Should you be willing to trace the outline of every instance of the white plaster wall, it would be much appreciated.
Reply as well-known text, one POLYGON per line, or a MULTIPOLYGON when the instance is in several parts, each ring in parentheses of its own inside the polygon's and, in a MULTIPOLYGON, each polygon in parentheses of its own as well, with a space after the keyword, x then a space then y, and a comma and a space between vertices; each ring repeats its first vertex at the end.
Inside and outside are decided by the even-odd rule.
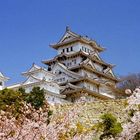
POLYGON ((115 85, 116 84, 113 80, 102 77, 101 79, 104 81, 109 82, 110 82, 110 83, 115 85))
POLYGON ((23 84, 27 84, 36 82, 38 80, 35 80, 35 79, 31 77, 23 84))
POLYGON ((103 67, 101 65, 94 63, 94 65, 98 71, 102 71, 103 69, 103 67))
POLYGON ((85 83, 83 82, 78 83, 76 86, 83 87, 85 86, 85 83))
POLYGON ((112 91, 106 86, 100 86, 99 88, 99 92, 102 93, 110 93, 112 91))
POLYGON ((80 87, 86 87, 84 88, 88 89, 92 91, 96 91, 97 92, 98 91, 97 86, 89 82, 81 82, 76 85, 80 87))
POLYGON ((39 72, 34 74, 33 75, 33 76, 41 80, 45 77, 46 81, 51 81, 53 79, 53 75, 50 75, 44 72, 39 72))
POLYGON ((56 78, 55 76, 54 81, 58 82, 59 83, 65 82, 71 80, 75 78, 71 76, 63 73, 62 74, 56 75, 56 78))
POLYGON ((70 58, 64 61, 61 61, 66 65, 64 66, 70 67, 76 65, 77 65, 82 62, 82 57, 78 56, 79 57, 71 58, 70 58), (76 60, 76 63, 73 61, 76 60), (71 62, 71 66, 70 64, 71 62))
POLYGON ((86 88, 92 91, 96 91, 97 93, 97 86, 89 82, 86 82, 84 83, 86 88))
POLYGON ((3 88, 3 86, 0 86, 0 90, 4 89, 3 88))
POLYGON ((74 47, 74 51, 77 52, 83 49, 80 48, 82 48, 80 43, 77 43, 74 47))
MULTIPOLYGON (((38 86, 42 89, 45 89, 51 92, 53 92, 57 94, 61 93, 60 92, 60 89, 58 85, 53 83, 44 83, 46 84, 41 84, 36 86, 37 88, 38 86)), ((27 87, 25 87, 25 90, 28 94, 31 90, 32 92, 33 87, 35 87, 35 86, 34 84, 33 86, 27 87)))
POLYGON ((79 75, 84 76, 85 75, 85 71, 83 69, 79 69, 78 73, 79 75))
MULTIPOLYGON (((89 45, 83 43, 79 43, 80 48, 82 51, 82 46, 87 49, 89 49, 89 50, 94 52, 96 50, 94 49, 89 45)), ((83 49, 83 51, 84 51, 84 50, 83 49)))
POLYGON ((110 88, 109 90, 106 86, 103 87, 102 85, 99 89, 99 93, 105 96, 107 96, 111 98, 115 98, 115 97, 112 92, 110 88))
MULTIPOLYGON (((69 45, 65 45, 62 47, 58 49, 58 54, 60 54, 64 51, 62 50, 65 49, 65 53, 73 53, 71 51, 67 52, 66 49, 67 48, 73 47, 73 52, 77 52, 81 50, 82 50, 82 46, 88 50, 88 49, 92 52, 96 50, 91 47, 91 46, 84 43, 79 43, 81 42, 77 43, 74 43, 69 45)), ((83 51, 84 51, 84 50, 83 49, 83 51)), ((87 53, 88 53, 88 52, 87 51, 87 53)))
POLYGON ((53 92, 57 94, 61 93, 60 92, 60 89, 58 85, 53 83, 47 83, 49 84, 44 84, 40 87, 43 88, 51 92, 53 92))
POLYGON ((88 76, 89 77, 92 79, 93 79, 97 78, 98 80, 98 76, 92 72, 91 72, 84 70, 83 71, 84 74, 85 72, 88 76))
POLYGON ((0 90, 3 90, 5 86, 5 82, 2 80, 0 80, 1 83, 2 81, 2 85, 0 85, 0 90))
POLYGON ((66 52, 67 48, 73 47, 73 52, 76 52, 81 49, 77 49, 79 48, 79 43, 71 43, 73 44, 65 45, 64 46, 59 48, 57 51, 58 54, 60 54, 64 51, 62 50, 65 49, 65 53, 72 53, 72 51, 67 52, 67 50, 66 52))

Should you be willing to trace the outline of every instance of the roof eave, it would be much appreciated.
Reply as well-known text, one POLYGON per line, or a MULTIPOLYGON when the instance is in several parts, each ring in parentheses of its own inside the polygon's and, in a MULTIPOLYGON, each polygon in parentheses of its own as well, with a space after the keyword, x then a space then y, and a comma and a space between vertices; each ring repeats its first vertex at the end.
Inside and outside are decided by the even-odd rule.
POLYGON ((98 46, 99 45, 93 46, 94 45, 96 44, 90 41, 87 41, 87 40, 81 37, 78 37, 76 38, 66 42, 56 44, 52 45, 49 46, 57 50, 58 48, 62 46, 67 44, 77 42, 75 41, 80 41, 87 44, 91 45, 96 49, 100 52, 104 51, 106 49, 98 46))

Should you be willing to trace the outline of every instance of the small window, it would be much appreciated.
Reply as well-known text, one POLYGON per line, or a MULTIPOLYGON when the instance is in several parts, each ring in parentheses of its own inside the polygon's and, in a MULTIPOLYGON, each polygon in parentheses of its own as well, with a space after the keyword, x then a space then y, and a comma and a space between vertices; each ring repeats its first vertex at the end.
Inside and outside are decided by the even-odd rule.
POLYGON ((1 81, 0 84, 1 87, 3 85, 1 81))
POLYGON ((87 51, 86 47, 85 49, 85 53, 87 51))
POLYGON ((71 51, 73 51, 73 47, 71 47, 71 51))
POLYGON ((61 74, 63 72, 59 71, 58 74, 61 74))
POLYGON ((75 59, 71 61, 74 62, 72 63, 76 64, 76 59, 75 59))
POLYGON ((66 64, 68 65, 66 66, 71 66, 73 64, 70 62, 66 64))
POLYGON ((69 48, 67 48, 67 52, 69 52, 69 48))
POLYGON ((82 49, 84 52, 84 47, 82 45, 82 49))
POLYGON ((63 49, 63 52, 65 52, 65 49, 63 49))

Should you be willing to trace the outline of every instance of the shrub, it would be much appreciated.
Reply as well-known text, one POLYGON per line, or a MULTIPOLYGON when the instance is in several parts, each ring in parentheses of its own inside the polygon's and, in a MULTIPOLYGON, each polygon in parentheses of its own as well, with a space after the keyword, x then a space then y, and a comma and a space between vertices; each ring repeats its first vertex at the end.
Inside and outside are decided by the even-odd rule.
POLYGON ((53 113, 52 109, 51 111, 50 109, 48 112, 48 117, 50 117, 53 113))
POLYGON ((128 113, 129 116, 132 117, 133 117, 135 112, 137 112, 133 109, 130 109, 128 113))
POLYGON ((17 90, 23 94, 25 94, 25 89, 21 87, 17 90))
POLYGON ((51 116, 53 115, 53 111, 51 110, 49 110, 48 113, 47 124, 51 123, 50 122, 51 116))
POLYGON ((79 121, 76 125, 77 130, 76 130, 78 134, 82 134, 84 132, 84 128, 82 124, 81 124, 79 121))
POLYGON ((11 112, 12 114, 17 116, 17 113, 18 115, 21 111, 21 107, 23 106, 23 96, 21 92, 12 90, 10 89, 5 89, 1 91, 0 92, 0 110, 7 111, 7 112, 11 112))
POLYGON ((118 134, 122 132, 123 128, 122 129, 121 123, 117 122, 117 120, 112 114, 106 113, 108 114, 105 114, 101 116, 102 122, 100 125, 103 129, 103 133, 100 137, 100 140, 103 140, 104 137, 108 137, 113 136, 114 137, 118 134))

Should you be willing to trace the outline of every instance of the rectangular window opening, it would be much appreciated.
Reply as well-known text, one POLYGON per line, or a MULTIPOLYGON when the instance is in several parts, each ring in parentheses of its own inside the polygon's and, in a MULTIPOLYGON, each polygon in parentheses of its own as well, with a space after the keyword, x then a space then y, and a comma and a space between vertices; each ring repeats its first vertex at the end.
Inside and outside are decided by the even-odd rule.
POLYGON ((73 51, 73 47, 71 47, 71 51, 73 51))
POLYGON ((67 48, 67 52, 69 52, 69 48, 67 48))

